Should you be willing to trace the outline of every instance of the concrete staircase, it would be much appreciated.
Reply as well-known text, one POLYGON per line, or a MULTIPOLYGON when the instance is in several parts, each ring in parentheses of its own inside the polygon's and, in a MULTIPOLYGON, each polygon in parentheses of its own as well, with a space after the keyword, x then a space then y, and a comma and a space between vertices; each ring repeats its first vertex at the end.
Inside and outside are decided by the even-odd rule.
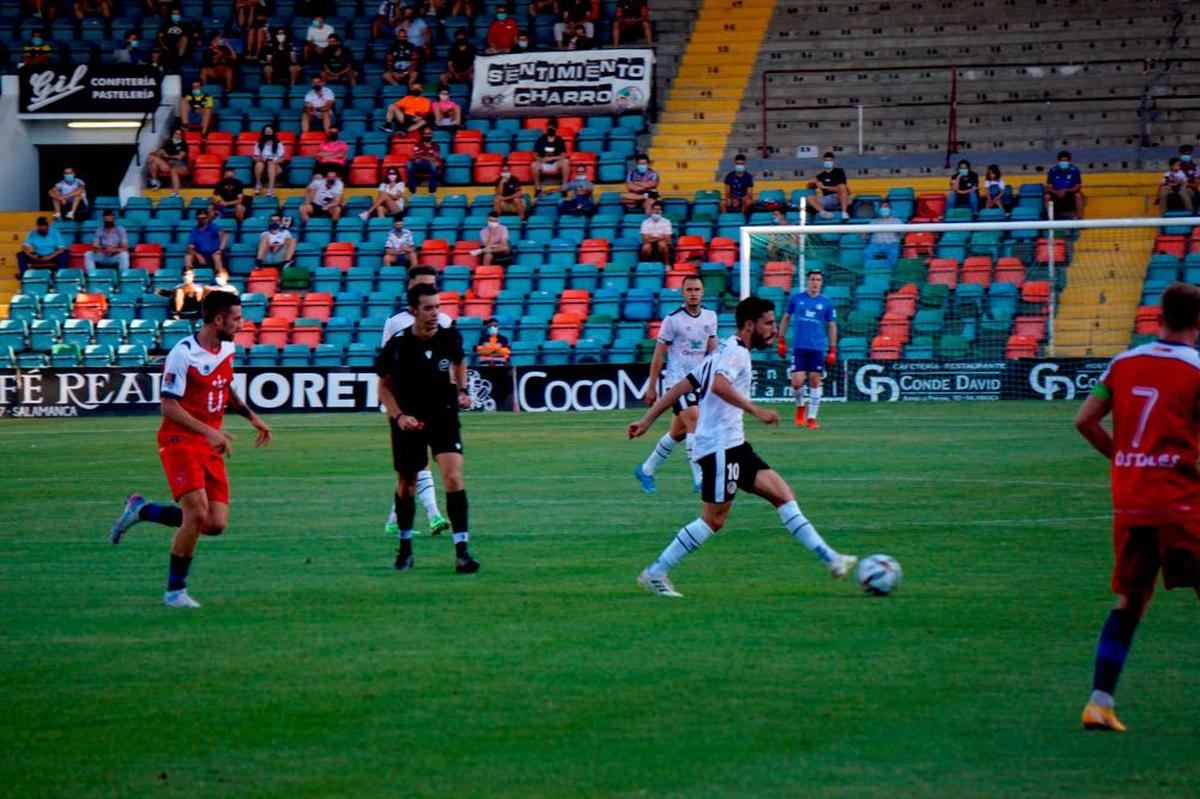
POLYGON ((20 282, 18 272, 17 255, 27 234, 34 228, 37 217, 43 215, 43 212, 11 212, 0 214, 0 318, 7 318, 11 297, 19 291, 20 282))

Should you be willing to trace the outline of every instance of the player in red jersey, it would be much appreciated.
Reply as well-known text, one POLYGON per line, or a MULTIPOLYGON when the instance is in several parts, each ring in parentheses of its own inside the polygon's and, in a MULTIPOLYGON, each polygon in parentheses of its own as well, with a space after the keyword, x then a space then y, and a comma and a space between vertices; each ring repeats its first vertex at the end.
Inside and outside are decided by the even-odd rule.
POLYGON ((209 292, 202 302, 203 325, 200 331, 176 344, 166 358, 161 390, 163 419, 158 434, 159 454, 176 505, 151 504, 137 494, 129 496, 124 511, 111 530, 110 539, 116 545, 132 525, 144 520, 178 528, 172 543, 167 590, 163 602, 169 607, 197 608, 201 606, 187 595, 186 584, 189 568, 200 535, 221 535, 228 522, 229 488, 224 459, 231 454, 232 434, 220 429, 226 408, 246 418, 257 431, 256 447, 270 442, 272 431, 232 390, 234 337, 242 318, 240 299, 230 292, 209 292))
POLYGON ((1136 629, 1151 599, 1160 569, 1167 589, 1191 585, 1200 597, 1200 471, 1197 466, 1200 445, 1200 355, 1195 348, 1200 331, 1200 288, 1179 282, 1164 289, 1160 311, 1161 339, 1126 351, 1114 359, 1077 415, 1075 425, 1088 442, 1111 462, 1115 563, 1111 586, 1118 599, 1103 628, 1096 656, 1092 694, 1083 714, 1084 728, 1125 732, 1113 709, 1113 694, 1136 629), (1100 423, 1112 412, 1112 434, 1100 423))

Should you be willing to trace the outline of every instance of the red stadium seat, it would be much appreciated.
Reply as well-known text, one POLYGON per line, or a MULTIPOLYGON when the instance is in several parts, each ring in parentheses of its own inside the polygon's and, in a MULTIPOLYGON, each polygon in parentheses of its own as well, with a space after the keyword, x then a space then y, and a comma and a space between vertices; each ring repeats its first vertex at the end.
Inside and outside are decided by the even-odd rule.
POLYGON ((221 180, 224 160, 221 156, 206 154, 198 155, 192 173, 192 184, 197 187, 213 187, 221 180))
POLYGON ((920 221, 941 222, 945 215, 946 197, 943 193, 925 193, 917 195, 914 223, 919 217, 920 221))
POLYGON ((455 243, 451 259, 451 264, 466 266, 474 268, 478 265, 479 257, 471 253, 479 246, 477 242, 469 240, 460 240, 455 243))
POLYGON ((297 295, 278 293, 272 298, 269 309, 269 318, 273 318, 285 320, 289 323, 299 317, 300 299, 297 295))
POLYGON ((72 243, 68 248, 68 268, 84 269, 86 264, 85 257, 85 253, 92 251, 92 244, 89 242, 72 243))
POLYGON ((738 245, 733 239, 725 237, 714 237, 709 246, 708 257, 707 261, 732 265, 737 262, 738 252, 738 245))
POLYGON ((494 184, 499 178, 504 156, 496 153, 482 153, 474 159, 472 182, 476 184, 494 184))
POLYGON ((899 314, 885 313, 879 324, 879 335, 886 336, 902 344, 909 342, 910 328, 910 317, 899 314))
POLYGON ((952 290, 956 288, 958 280, 958 262, 953 259, 943 259, 935 258, 928 261, 927 281, 930 283, 947 285, 952 290))
POLYGON ((309 131, 301 135, 299 141, 299 149, 297 154, 301 157, 315 157, 316 153, 325 140, 325 134, 321 131, 309 131))
POLYGON ((706 243, 703 236, 697 235, 680 235, 676 241, 675 258, 675 263, 683 263, 689 261, 704 261, 706 243))
POLYGON ((252 156, 259 137, 259 133, 251 131, 245 131, 238 135, 235 143, 234 154, 238 156, 252 156))
POLYGON ((474 157, 479 155, 483 152, 484 136, 482 131, 470 130, 463 129, 456 132, 453 139, 451 152, 455 154, 466 154, 474 157))
POLYGON ((552 341, 566 341, 573 346, 578 342, 581 325, 580 318, 572 313, 556 313, 552 318, 548 338, 552 341))
POLYGON ((530 151, 511 151, 507 159, 512 175, 522 182, 527 184, 532 182, 532 167, 534 159, 534 153, 530 151))
POLYGON ((461 296, 459 292, 451 291, 444 291, 439 293, 439 297, 441 308, 439 309, 453 320, 456 320, 461 314, 461 296))
POLYGON ((430 266, 440 270, 444 269, 449 263, 449 243, 441 239, 426 239, 418 250, 418 264, 422 266, 430 266))
POLYGON ((273 298, 277 292, 279 280, 279 271, 274 268, 257 268, 252 270, 247 280, 246 292, 264 294, 269 299, 273 298))
POLYGON ((666 273, 664 284, 664 288, 671 289, 681 290, 683 282, 687 277, 697 275, 696 263, 675 263, 666 273))
POLYGON ((208 133, 204 140, 204 153, 217 156, 224 160, 234 154, 234 135, 230 132, 218 131, 208 133))
POLYGON ((485 319, 492 314, 493 304, 493 299, 489 297, 481 297, 475 296, 473 292, 468 291, 463 303, 463 316, 475 317, 485 319))
POLYGON ((573 135, 577 134, 585 126, 585 120, 581 117, 557 117, 557 127, 559 135, 565 138, 568 134, 573 135))
POLYGON ((986 256, 973 256, 964 259, 961 275, 961 282, 965 284, 981 284, 985 289, 991 284, 992 263, 990 258, 986 256))
POLYGON ((572 179, 576 170, 579 166, 583 166, 589 179, 594 182, 596 178, 598 163, 598 155, 593 152, 579 151, 570 156, 571 171, 572 179))
POLYGON ((1160 309, 1155 306, 1144 306, 1138 308, 1135 321, 1135 333, 1139 335, 1154 335, 1158 334, 1160 325, 1158 320, 1160 309))
POLYGON ((1036 341, 1027 337, 1018 335, 1011 335, 1008 340, 1005 353, 1005 358, 1010 360, 1022 358, 1032 358, 1037 357, 1038 351, 1038 346, 1036 341))
POLYGON ((353 186, 373 186, 379 183, 379 159, 373 155, 359 155, 352 159, 348 172, 349 183, 353 186))
POLYGON ((288 342, 292 319, 280 317, 268 317, 260 322, 258 344, 270 344, 280 348, 284 347, 288 342))
POLYGON ((1048 304, 1050 295, 1050 284, 1046 281, 1028 281, 1023 284, 1021 291, 1021 297, 1024 302, 1035 304, 1048 304))
POLYGON ((874 360, 899 360, 901 353, 901 343, 898 341, 886 335, 877 335, 872 341, 869 357, 874 360))
POLYGON ((646 339, 655 340, 657 339, 661 331, 662 323, 662 319, 655 319, 648 323, 646 331, 646 339))
POLYGON ((416 145, 416 141, 408 139, 394 138, 391 142, 389 149, 389 156, 397 157, 406 162, 412 159, 412 155, 416 145))
POLYGON ((577 258, 579 264, 586 264, 595 265, 602 268, 608 263, 610 247, 608 240, 602 239, 585 239, 579 246, 577 258))
POLYGON ((307 346, 311 349, 314 348, 322 342, 323 337, 321 325, 313 325, 297 325, 293 326, 289 339, 289 343, 294 344, 299 344, 307 346))
POLYGON ((1011 283, 1020 286, 1024 283, 1026 270, 1020 259, 1013 257, 1004 257, 997 260, 993 281, 997 283, 1011 283))
MULTIPOLYGON (((1035 261, 1039 264, 1044 264, 1049 263, 1051 253, 1049 239, 1045 238, 1038 238, 1035 249, 1035 261)), ((1055 264, 1064 265, 1066 260, 1066 241, 1060 238, 1055 238, 1053 244, 1053 256, 1055 264)))
POLYGON ((527 117, 523 120, 522 127, 524 129, 538 129, 544 133, 550 121, 549 117, 527 117))
POLYGON ((775 262, 769 262, 764 265, 762 285, 765 287, 780 288, 790 293, 794 284, 795 268, 788 262, 775 262))
POLYGON ((250 320, 243 319, 240 324, 239 328, 234 337, 234 343, 237 345, 247 349, 257 343, 258 327, 256 323, 250 320))
POLYGON ((914 259, 933 256, 935 251, 935 243, 933 234, 928 232, 915 232, 905 234, 902 245, 902 257, 906 259, 914 259))
POLYGON ((1166 254, 1173 255, 1179 258, 1183 258, 1187 250, 1187 237, 1180 235, 1159 235, 1156 239, 1152 250, 1153 254, 1166 254))
POLYGON ((72 314, 74 318, 89 320, 96 322, 104 318, 108 311, 108 298, 104 293, 78 294, 74 302, 72 314))
POLYGON ((140 243, 134 246, 131 258, 131 267, 144 270, 153 274, 161 267, 163 260, 163 249, 161 245, 156 243, 140 243))
POLYGON ((323 292, 308 292, 303 299, 300 315, 305 318, 318 319, 324 322, 330 318, 334 299, 331 294, 323 292))
POLYGON ((565 314, 572 314, 580 320, 585 320, 589 316, 590 302, 590 292, 582 289, 567 289, 561 293, 557 312, 565 314))
POLYGON ((405 181, 407 173, 406 170, 409 158, 393 154, 389 154, 383 158, 380 167, 380 173, 385 174, 390 169, 395 168, 399 173, 401 182, 405 181))
POLYGON ((478 266, 473 273, 472 291, 477 298, 492 300, 499 294, 503 286, 504 276, 504 268, 494 265, 478 266))
POLYGON ((323 266, 329 268, 336 268, 346 272, 355 265, 355 246, 353 242, 343 241, 336 241, 326 245, 323 256, 323 266))
POLYGON ((909 319, 915 315, 918 298, 917 288, 912 284, 907 284, 898 290, 887 295, 885 315, 909 319))
POLYGON ((1045 337, 1047 320, 1045 316, 1016 316, 1013 323, 1013 331, 1014 335, 1023 336, 1038 342, 1042 341, 1045 337))

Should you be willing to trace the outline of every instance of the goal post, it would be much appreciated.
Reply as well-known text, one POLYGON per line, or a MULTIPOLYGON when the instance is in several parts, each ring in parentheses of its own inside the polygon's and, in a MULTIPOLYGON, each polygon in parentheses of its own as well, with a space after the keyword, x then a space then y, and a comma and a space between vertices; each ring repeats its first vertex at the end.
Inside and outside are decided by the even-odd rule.
POLYGON ((1120 219, 918 223, 818 220, 816 224, 741 227, 740 234, 739 290, 742 298, 753 292, 765 294, 779 303, 790 291, 803 291, 806 274, 819 267, 825 277, 826 292, 837 308, 841 338, 852 345, 850 353, 839 347, 843 358, 896 359, 1055 357, 1108 357, 1150 334, 1145 307, 1155 305, 1162 288, 1178 279, 1200 284, 1200 216, 1120 219), (893 262, 878 246, 865 256, 874 234, 893 234, 898 248, 893 262))

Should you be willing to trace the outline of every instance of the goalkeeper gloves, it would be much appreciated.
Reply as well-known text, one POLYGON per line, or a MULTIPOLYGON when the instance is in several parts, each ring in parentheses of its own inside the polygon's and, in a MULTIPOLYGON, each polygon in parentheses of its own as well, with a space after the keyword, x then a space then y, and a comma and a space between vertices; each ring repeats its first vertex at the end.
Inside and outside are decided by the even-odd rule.
POLYGON ((826 362, 828 366, 832 366, 836 364, 836 346, 831 344, 826 358, 826 362))
POLYGON ((777 343, 777 349, 778 355, 782 358, 786 358, 787 354, 787 346, 785 338, 782 336, 780 336, 777 343))

